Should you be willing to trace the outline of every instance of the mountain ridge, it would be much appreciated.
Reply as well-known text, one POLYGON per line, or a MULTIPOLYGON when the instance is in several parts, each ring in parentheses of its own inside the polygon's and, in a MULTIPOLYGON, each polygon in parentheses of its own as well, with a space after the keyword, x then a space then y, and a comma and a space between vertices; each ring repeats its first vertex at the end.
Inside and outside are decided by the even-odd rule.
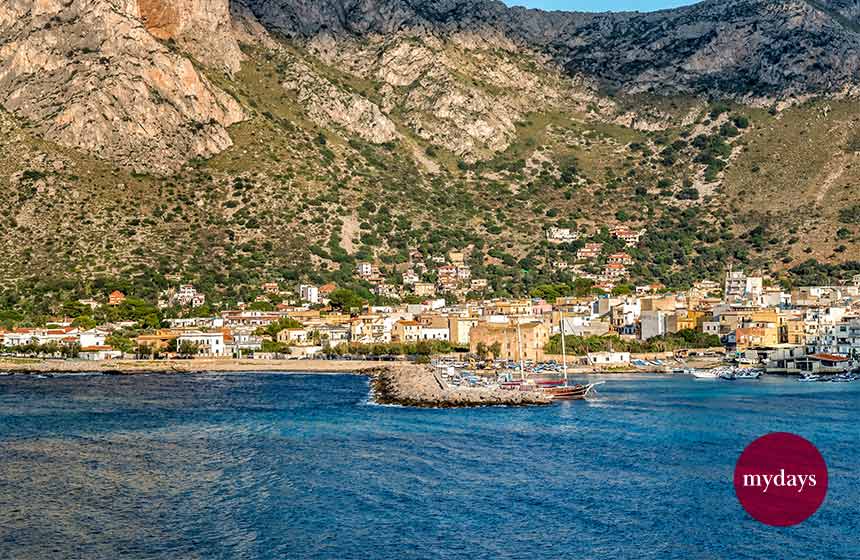
POLYGON ((583 275, 599 277, 608 251, 625 249, 608 232, 618 225, 645 232, 624 281, 682 287, 699 278, 717 278, 724 263, 767 271, 786 281, 818 272, 817 265, 798 265, 811 258, 828 262, 835 275, 860 247, 860 115, 855 102, 856 36, 835 17, 856 20, 856 2, 828 2, 827 12, 799 0, 734 0, 651 14, 566 15, 526 12, 490 2, 379 0, 41 0, 12 0, 0 7, 0 226, 0 301, 50 301, 108 284, 149 296, 176 278, 227 298, 256 298, 255 287, 268 280, 337 283, 370 295, 371 286, 353 277, 356 262, 377 262, 386 281, 395 285, 416 250, 427 256, 463 250, 476 277, 488 279, 490 295, 525 295, 544 283, 568 283, 583 275), (583 243, 603 243, 604 254, 587 263, 576 256, 583 243), (576 243, 549 243, 550 228, 576 231, 576 243))

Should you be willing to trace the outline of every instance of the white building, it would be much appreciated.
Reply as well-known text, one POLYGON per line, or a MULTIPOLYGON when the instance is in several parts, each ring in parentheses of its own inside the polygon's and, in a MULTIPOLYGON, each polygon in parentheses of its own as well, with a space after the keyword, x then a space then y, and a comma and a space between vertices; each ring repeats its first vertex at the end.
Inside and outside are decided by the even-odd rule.
POLYGON ((196 345, 199 349, 198 355, 206 357, 218 357, 227 355, 224 332, 206 332, 192 331, 180 335, 177 339, 177 348, 179 348, 185 343, 196 345))
POLYGON ((596 366, 624 366, 630 364, 630 352, 600 352, 598 353, 591 353, 587 354, 587 358, 589 365, 596 366))
POLYGON ((668 330, 668 320, 669 314, 664 311, 643 311, 640 316, 640 336, 641 340, 646 340, 667 334, 668 330))
POLYGON ((422 326, 419 333, 420 340, 441 341, 448 341, 450 336, 450 332, 448 327, 438 327, 422 326))
POLYGON ((580 234, 577 232, 569 228, 550 227, 547 231, 547 240, 551 243, 555 244, 568 243, 576 241, 580 238, 580 234))
POLYGON ((319 288, 315 286, 303 284, 299 286, 298 293, 299 296, 302 301, 312 304, 319 304, 320 302, 319 288))
POLYGON ((176 301, 179 306, 196 308, 205 304, 205 295, 196 291, 193 285, 187 284, 189 285, 182 285, 177 292, 176 297, 176 301))
POLYGON ((79 333, 79 343, 81 348, 102 347, 106 345, 106 340, 110 333, 99 329, 95 328, 79 333))
POLYGON ((811 351, 815 353, 821 353, 860 357, 860 319, 852 318, 852 319, 833 325, 828 326, 822 329, 819 335, 810 341, 809 346, 811 351))

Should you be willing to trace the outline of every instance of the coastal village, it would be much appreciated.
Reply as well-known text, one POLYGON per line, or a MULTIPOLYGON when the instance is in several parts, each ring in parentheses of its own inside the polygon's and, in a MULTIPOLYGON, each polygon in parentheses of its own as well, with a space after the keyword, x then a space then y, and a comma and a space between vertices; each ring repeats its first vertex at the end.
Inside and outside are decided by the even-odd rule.
MULTIPOLYGON (((593 284, 588 294, 549 298, 487 299, 475 296, 487 288, 487 280, 473 277, 463 252, 453 251, 441 258, 425 258, 416 252, 398 284, 388 283, 376 263, 362 262, 355 267, 355 277, 372 286, 374 293, 401 303, 373 305, 345 297, 336 284, 284 286, 274 281, 264 284, 255 300, 212 313, 204 294, 187 284, 163 291, 157 308, 179 310, 153 327, 126 320, 86 326, 70 317, 50 318, 43 327, 14 326, 0 332, 3 353, 8 356, 61 357, 90 361, 129 359, 301 359, 338 356, 380 357, 458 355, 471 359, 537 363, 560 360, 559 337, 564 332, 568 364, 603 369, 652 369, 664 359, 681 359, 692 353, 724 357, 742 363, 757 364, 774 373, 797 374, 849 370, 860 353, 860 274, 849 285, 800 287, 785 291, 761 275, 728 268, 722 282, 701 281, 684 291, 669 291, 658 285, 634 286, 622 293, 612 290, 625 280, 630 256, 622 251, 606 256, 602 275, 588 277, 593 284)), ((100 297, 76 302, 91 309, 124 306, 127 296, 118 290, 100 297)), ((642 232, 617 227, 612 234, 631 246, 637 244, 642 232)), ((579 260, 586 262, 599 256, 602 247, 588 243, 578 253, 579 260)), ((561 243, 577 237, 571 230, 550 229, 547 239, 561 243)))

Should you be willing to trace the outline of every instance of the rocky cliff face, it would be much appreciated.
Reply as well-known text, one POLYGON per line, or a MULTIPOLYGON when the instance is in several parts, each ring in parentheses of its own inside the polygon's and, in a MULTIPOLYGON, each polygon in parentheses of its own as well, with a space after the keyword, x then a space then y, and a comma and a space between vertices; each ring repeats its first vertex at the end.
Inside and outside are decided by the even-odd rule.
POLYGON ((766 104, 820 94, 853 95, 860 79, 860 4, 854 0, 709 0, 686 8, 647 14, 550 13, 506 6, 496 0, 6 0, 0 7, 0 105, 60 144, 81 148, 122 164, 159 171, 171 171, 191 157, 216 154, 232 144, 227 128, 252 112, 216 86, 205 75, 234 80, 244 59, 240 44, 252 44, 263 52, 284 54, 283 39, 290 48, 281 67, 283 94, 297 97, 308 118, 320 126, 339 128, 375 144, 410 136, 447 149, 468 162, 490 157, 511 145, 518 120, 536 109, 601 107, 612 103, 597 96, 598 91, 730 97, 744 102, 766 104), (356 81, 371 85, 368 91, 354 87, 356 81))
MULTIPOLYGON (((392 126, 381 127, 379 122, 397 118, 410 133, 433 145, 443 147, 468 162, 486 159, 508 148, 516 135, 516 123, 538 107, 548 110, 562 106, 568 109, 582 108, 596 98, 586 83, 570 79, 561 73, 532 62, 541 60, 539 55, 516 46, 499 34, 485 33, 457 33, 441 38, 425 30, 411 30, 374 38, 370 41, 320 34, 306 44, 306 49, 312 56, 361 80, 377 84, 372 112, 366 102, 362 106, 355 98, 349 104, 366 115, 361 126, 345 127, 373 142, 389 141, 396 137, 392 126)), ((328 116, 343 126, 339 96, 331 90, 316 87, 317 95, 303 95, 314 113, 327 106, 335 108, 328 116)), ((308 91, 305 77, 291 80, 304 92, 308 91)))
POLYGON ((147 31, 156 38, 165 41, 173 41, 199 61, 211 67, 221 68, 230 73, 238 72, 242 59, 242 55, 237 41, 232 32, 232 22, 229 2, 225 0, 137 0, 139 16, 147 31))
MULTIPOLYGON (((78 147, 115 161, 142 169, 166 171, 195 156, 210 156, 232 144, 225 128, 243 118, 243 110, 235 100, 215 87, 195 69, 191 61, 159 42, 138 19, 139 9, 136 0, 45 0, 35 3, 31 0, 7 0, 0 8, 0 103, 15 115, 26 120, 51 139, 63 145, 78 147)), ((167 24, 155 32, 167 33, 174 28, 167 24)))
POLYGON ((322 32, 349 35, 391 34, 404 29, 430 30, 435 33, 490 30, 502 34, 523 46, 546 53, 571 73, 598 78, 606 87, 630 92, 693 93, 762 100, 817 93, 840 93, 852 88, 860 76, 860 40, 858 18, 860 8, 855 0, 710 0, 688 7, 655 13, 585 14, 512 9, 492 0, 323 0, 310 4, 296 0, 251 0, 251 8, 266 26, 289 37, 312 37, 322 32))

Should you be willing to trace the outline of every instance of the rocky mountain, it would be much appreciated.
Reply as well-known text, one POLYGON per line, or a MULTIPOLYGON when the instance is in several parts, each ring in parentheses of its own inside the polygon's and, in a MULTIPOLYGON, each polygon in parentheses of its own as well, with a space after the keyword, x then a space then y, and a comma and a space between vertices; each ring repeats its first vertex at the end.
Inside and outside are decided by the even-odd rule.
POLYGON ((548 227, 572 228, 612 249, 606 228, 620 223, 648 231, 631 270, 631 282, 655 281, 679 287, 698 277, 716 277, 726 261, 791 277, 808 258, 842 264, 860 247, 860 112, 856 107, 860 8, 854 0, 731 0, 648 14, 546 13, 484 0, 8 0, 0 5, 0 310, 32 292, 73 295, 108 284, 150 295, 170 279, 190 280, 207 291, 237 298, 267 279, 354 282, 352 268, 358 260, 379 261, 393 283, 416 248, 430 254, 466 249, 475 275, 489 278, 494 294, 524 293, 540 283, 572 281, 577 244, 547 244, 548 227))
POLYGON ((860 74, 859 4, 853 0, 712 0, 682 8, 654 13, 588 14, 512 9, 495 0, 326 0, 310 4, 296 0, 254 0, 250 7, 267 28, 290 37, 312 37, 324 33, 359 36, 388 35, 406 30, 437 33, 494 32, 527 47, 547 54, 571 74, 583 74, 597 79, 607 87, 632 92, 691 93, 732 97, 760 102, 800 95, 852 91, 860 74))
MULTIPOLYGON (((311 3, 297 0, 76 0, 71 2, 11 0, 0 7, 0 104, 60 144, 79 147, 124 164, 161 171, 172 169, 190 157, 207 157, 231 145, 226 128, 244 118, 246 112, 201 70, 235 75, 243 60, 240 43, 280 49, 273 38, 284 38, 330 64, 345 65, 364 79, 382 78, 382 107, 349 93, 344 97, 301 62, 293 64, 283 83, 308 103, 314 120, 323 126, 334 123, 375 142, 392 141, 398 134, 387 115, 394 107, 421 108, 443 117, 441 124, 413 114, 406 119, 421 137, 444 145, 474 161, 482 150, 497 151, 507 146, 517 112, 481 111, 493 101, 459 89, 444 69, 504 75, 509 85, 524 80, 509 68, 455 68, 458 63, 409 48, 406 38, 432 45, 478 43, 529 58, 549 70, 560 69, 572 83, 591 85, 603 92, 683 94, 725 97, 762 105, 819 94, 853 94, 860 71, 860 6, 853 0, 748 0, 708 1, 681 9, 647 14, 604 14, 552 13, 508 7, 494 0, 323 0, 311 3), (394 76, 385 66, 412 57, 404 75, 394 76)), ((582 89, 563 87, 551 93, 531 89, 525 98, 541 103, 563 97, 570 89, 581 102, 582 89)))

